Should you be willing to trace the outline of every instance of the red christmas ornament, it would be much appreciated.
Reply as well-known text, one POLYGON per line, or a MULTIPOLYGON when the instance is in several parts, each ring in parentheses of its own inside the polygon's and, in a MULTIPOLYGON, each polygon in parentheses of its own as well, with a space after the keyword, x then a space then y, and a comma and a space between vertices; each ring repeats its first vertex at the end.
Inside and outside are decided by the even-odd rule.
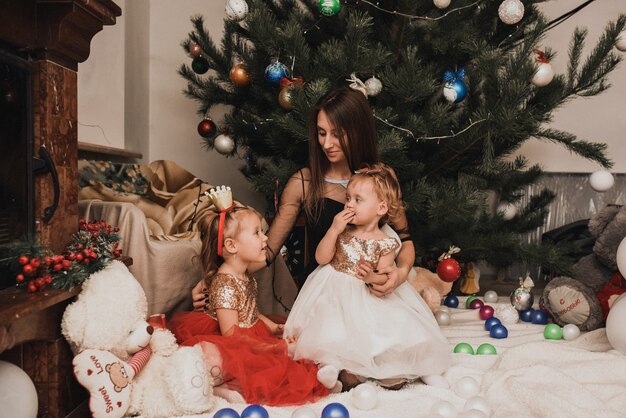
POLYGON ((217 131, 217 127, 215 123, 209 118, 204 118, 198 125, 197 130, 199 135, 204 138, 208 138, 214 135, 217 131))
POLYGON ((443 281, 450 282, 454 282, 460 277, 461 273, 461 268, 459 264, 455 259, 451 258, 444 258, 438 263, 436 271, 438 275, 443 281))

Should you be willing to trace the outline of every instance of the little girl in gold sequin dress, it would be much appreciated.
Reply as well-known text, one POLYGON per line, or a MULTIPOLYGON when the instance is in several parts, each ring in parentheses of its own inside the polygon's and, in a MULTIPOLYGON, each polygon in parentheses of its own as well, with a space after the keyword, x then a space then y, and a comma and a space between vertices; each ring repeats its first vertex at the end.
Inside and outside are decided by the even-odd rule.
POLYGON ((248 273, 249 264, 264 261, 267 238, 262 231, 260 216, 250 208, 233 206, 230 189, 225 203, 218 198, 225 189, 221 189, 213 199, 221 214, 206 222, 200 222, 203 243, 200 257, 205 273, 204 282, 209 294, 205 312, 187 312, 174 316, 167 324, 182 345, 200 345, 204 354, 206 368, 214 378, 214 392, 233 402, 244 402, 271 405, 292 405, 315 401, 329 393, 329 388, 336 387, 338 370, 330 365, 318 369, 315 363, 306 360, 296 361, 289 357, 287 341, 282 339, 283 327, 259 313, 256 302, 257 286, 255 278, 248 273))
MULTIPOLYGON (((355 383, 372 378, 383 386, 397 388, 408 381, 420 378, 426 383, 443 387, 449 386, 442 375, 450 365, 449 347, 431 311, 415 289, 407 283, 401 285, 393 292, 382 297, 375 296, 369 290, 368 284, 376 278, 375 274, 367 275, 363 281, 358 279, 356 272, 361 257, 370 262, 375 270, 394 263, 395 251, 400 245, 399 238, 388 226, 379 227, 388 217, 392 217, 402 205, 399 183, 393 170, 384 164, 376 164, 355 172, 348 183, 345 209, 335 216, 332 225, 318 246, 315 255, 320 266, 312 272, 301 289, 285 325, 284 334, 295 339, 290 351, 295 359, 309 359, 321 364, 332 365, 350 375, 355 383)), ((346 378, 343 389, 349 389, 346 378)))

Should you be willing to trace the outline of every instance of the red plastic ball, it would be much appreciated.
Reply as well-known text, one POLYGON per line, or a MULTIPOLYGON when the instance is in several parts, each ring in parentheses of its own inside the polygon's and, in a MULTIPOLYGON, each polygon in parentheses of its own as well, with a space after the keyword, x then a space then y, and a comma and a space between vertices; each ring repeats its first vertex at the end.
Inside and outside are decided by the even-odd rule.
POLYGON ((493 317, 494 313, 494 308, 489 305, 485 305, 481 307, 479 311, 479 315, 480 319, 485 320, 489 319, 489 318, 493 317))
POLYGON ((197 128, 198 134, 204 138, 208 138, 212 136, 217 132, 217 128, 215 123, 210 119, 203 119, 199 124, 197 128))
POLYGON ((451 258, 447 258, 439 262, 436 269, 437 273, 441 280, 448 282, 453 282, 459 278, 461 274, 461 268, 459 264, 455 259, 451 258))
POLYGON ((483 301, 479 299, 475 299, 469 304, 470 309, 479 309, 483 307, 484 305, 483 301))

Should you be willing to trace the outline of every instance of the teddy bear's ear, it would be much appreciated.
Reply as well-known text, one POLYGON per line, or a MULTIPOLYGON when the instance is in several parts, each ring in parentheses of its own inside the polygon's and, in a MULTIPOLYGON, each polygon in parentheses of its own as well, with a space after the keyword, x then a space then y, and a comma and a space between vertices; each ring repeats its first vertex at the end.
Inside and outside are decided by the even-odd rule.
POLYGON ((86 328, 84 323, 86 315, 81 314, 80 306, 80 302, 76 301, 67 307, 63 315, 61 326, 62 333, 70 345, 70 346, 75 355, 81 350, 84 338, 84 332, 86 328))

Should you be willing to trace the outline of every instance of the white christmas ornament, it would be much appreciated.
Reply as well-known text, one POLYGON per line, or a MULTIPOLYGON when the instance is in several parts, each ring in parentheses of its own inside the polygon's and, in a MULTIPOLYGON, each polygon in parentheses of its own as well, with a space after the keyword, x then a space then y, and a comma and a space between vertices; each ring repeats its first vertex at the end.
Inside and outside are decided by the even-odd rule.
POLYGON ((523 18, 524 14, 524 7, 523 3, 519 0, 504 0, 500 5, 498 9, 498 14, 501 20, 506 24, 516 24, 523 18))
POLYGON ((604 192, 608 190, 613 186, 614 182, 614 178, 612 174, 606 170, 600 170, 595 172, 590 176, 589 181, 590 185, 592 189, 598 192, 604 192))
POLYGON ((543 87, 549 84, 553 80, 555 73, 553 67, 548 61, 547 63, 540 63, 532 79, 532 83, 537 87, 543 87))
POLYGON ((491 290, 487 291, 486 291, 483 298, 485 302, 490 303, 496 303, 498 300, 498 295, 495 291, 491 290))
POLYGON ((516 214, 517 210, 514 204, 506 202, 501 202, 498 206, 496 211, 498 212, 502 212, 502 215, 505 220, 511 220, 516 214))
POLYGON ((359 385, 351 391, 351 396, 352 402, 357 409, 364 410, 370 410, 376 407, 378 398, 376 387, 368 383, 364 383, 359 385))
POLYGON ((224 133, 216 137, 214 141, 214 148, 220 153, 224 155, 228 154, 232 152, 235 146, 234 142, 228 134, 224 133))
POLYGON ((242 20, 248 12, 248 6, 245 0, 228 0, 225 9, 226 17, 231 20, 238 21, 242 20))
POLYGON ((435 0, 433 1, 435 6, 440 9, 444 9, 448 7, 450 5, 451 1, 452 0, 435 0))
POLYGON ((480 390, 479 384, 474 378, 467 376, 460 378, 453 386, 453 389, 456 394, 462 398, 467 399, 477 395, 480 390))
POLYGON ((367 95, 371 96, 375 96, 379 94, 382 90, 383 86, 381 81, 379 80, 374 76, 372 76, 372 77, 365 81, 365 86, 367 94, 367 95))
POLYGON ((36 389, 33 382, 24 370, 13 364, 5 361, 0 361, 0 403, 2 411, 0 415, 4 417, 16 417, 33 418, 37 416, 38 406, 38 397, 36 389))
POLYGON ((617 266, 619 271, 623 277, 626 277, 626 238, 624 238, 620 243, 617 250, 616 255, 616 260, 617 266))
POLYGON ((616 47, 619 51, 626 52, 626 31, 622 31, 618 36, 617 40, 616 41, 616 47))
POLYGON ((563 328, 563 339, 570 341, 576 339, 580 334, 580 329, 574 324, 566 324, 563 328))
POLYGON ((300 407, 293 411, 292 415, 291 413, 291 418, 318 418, 318 416, 316 412, 312 409, 308 407, 304 406, 300 407))
POLYGON ((464 406, 464 411, 476 410, 480 411, 485 414, 488 418, 491 414, 491 408, 489 404, 485 398, 481 396, 475 396, 470 398, 466 402, 464 406))
MULTIPOLYGON (((626 328, 624 325, 624 319, 626 316, 626 292, 617 298, 609 311, 606 322, 606 335, 609 342, 613 348, 619 351, 626 356, 626 328)), ((624 244, 623 240, 620 247, 624 244)))
POLYGON ((436 320, 439 325, 449 325, 451 322, 451 317, 450 313, 442 310, 438 310, 434 315, 436 320))
POLYGON ((500 320, 503 325, 514 324, 519 322, 519 314, 516 308, 512 305, 503 304, 498 306, 497 307, 494 314, 495 317, 500 320))
POLYGON ((450 402, 443 400, 435 402, 431 408, 430 413, 434 415, 439 415, 446 418, 456 418, 458 414, 456 407, 450 402))

